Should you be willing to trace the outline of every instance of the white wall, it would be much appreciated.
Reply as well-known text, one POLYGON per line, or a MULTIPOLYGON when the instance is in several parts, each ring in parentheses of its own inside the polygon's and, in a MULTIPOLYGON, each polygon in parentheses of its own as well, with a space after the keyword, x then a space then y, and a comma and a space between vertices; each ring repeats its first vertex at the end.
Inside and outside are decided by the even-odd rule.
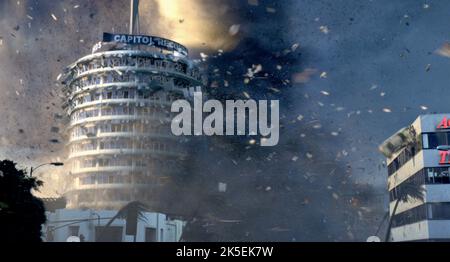
MULTIPOLYGON (((95 242, 95 227, 99 225, 103 226, 107 224, 111 217, 115 216, 118 211, 108 210, 96 211, 92 210, 61 209, 54 212, 47 212, 47 222, 42 231, 44 240, 45 241, 48 227, 61 227, 53 231, 54 239, 55 242, 65 242, 70 235, 69 226, 79 226, 79 234, 83 234, 87 242, 95 242), (100 216, 100 222, 99 224, 98 216, 100 216), (88 221, 78 221, 88 219, 88 221)), ((145 221, 138 220, 136 242, 145 242, 145 228, 155 228, 156 232, 157 242, 179 242, 185 223, 184 221, 176 220, 169 220, 165 214, 148 212, 145 212, 145 221)), ((134 236, 125 236, 125 227, 126 223, 124 219, 116 219, 110 226, 118 226, 122 227, 122 242, 134 242, 134 236)))
POLYGON ((409 241, 420 240, 429 238, 428 229, 428 225, 427 220, 395 228, 392 228, 391 235, 394 242, 409 241))

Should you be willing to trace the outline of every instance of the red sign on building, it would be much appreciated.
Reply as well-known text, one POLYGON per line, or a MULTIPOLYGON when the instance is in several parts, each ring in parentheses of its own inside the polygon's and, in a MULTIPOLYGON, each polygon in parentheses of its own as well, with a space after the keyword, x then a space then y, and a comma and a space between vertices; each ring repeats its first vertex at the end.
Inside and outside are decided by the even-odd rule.
POLYGON ((448 117, 444 117, 439 124, 438 123, 437 129, 446 129, 450 128, 450 120, 448 119, 446 118, 448 117))

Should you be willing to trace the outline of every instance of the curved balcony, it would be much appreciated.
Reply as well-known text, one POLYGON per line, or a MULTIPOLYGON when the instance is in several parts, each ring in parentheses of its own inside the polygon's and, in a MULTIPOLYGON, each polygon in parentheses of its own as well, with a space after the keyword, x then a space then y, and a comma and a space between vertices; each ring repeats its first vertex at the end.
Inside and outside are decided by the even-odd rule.
POLYGON ((83 109, 96 106, 99 107, 100 105, 119 104, 117 105, 124 104, 130 104, 132 103, 137 104, 141 104, 143 103, 147 105, 151 105, 155 107, 159 107, 163 106, 170 107, 171 103, 159 100, 139 99, 132 98, 124 99, 126 98, 122 98, 118 99, 105 99, 88 102, 80 104, 72 108, 68 113, 70 114, 77 110, 83 109))
POLYGON ((125 155, 125 154, 129 155, 140 154, 159 155, 173 157, 183 157, 187 155, 184 153, 177 152, 173 151, 166 151, 150 149, 96 149, 94 150, 88 150, 72 153, 69 155, 68 159, 73 159, 73 158, 89 156, 104 155, 125 155))
POLYGON ((69 84, 70 87, 73 82, 81 78, 92 74, 96 74, 96 75, 104 73, 113 72, 117 73, 117 71, 124 72, 131 72, 135 73, 142 72, 150 74, 160 75, 161 74, 165 74, 183 79, 188 80, 188 81, 198 85, 202 84, 202 80, 192 75, 183 73, 172 69, 154 67, 150 67, 144 68, 146 67, 124 66, 118 66, 113 68, 109 67, 94 69, 86 71, 73 78, 69 84))
POLYGON ((103 59, 111 57, 121 57, 128 56, 137 57, 152 58, 171 61, 172 62, 181 62, 189 66, 191 63, 189 60, 183 57, 174 57, 170 55, 163 54, 159 52, 146 51, 142 50, 111 50, 109 51, 99 52, 85 56, 79 59, 71 65, 70 64, 69 69, 74 69, 78 64, 91 61, 97 59, 103 59))
POLYGON ((133 138, 137 137, 144 138, 154 138, 171 139, 175 139, 179 138, 173 135, 157 134, 149 132, 150 133, 129 132, 109 132, 107 133, 101 133, 97 135, 88 137, 89 136, 79 136, 75 138, 70 139, 70 141, 65 145, 69 145, 74 143, 79 142, 90 140, 100 139, 105 138, 133 138))
MULTIPOLYGON (((144 82, 130 81, 126 82, 109 82, 98 84, 87 85, 79 88, 81 89, 80 90, 74 91, 72 91, 69 97, 69 100, 73 100, 76 96, 93 90, 100 89, 105 89, 115 87, 118 89, 122 88, 131 87, 136 87, 138 91, 139 90, 142 90, 138 88, 145 84, 144 82)), ((164 91, 171 92, 169 91, 175 92, 179 92, 177 93, 183 94, 183 87, 180 87, 174 84, 172 84, 168 86, 166 84, 164 87, 164 91)))
POLYGON ((72 170, 70 173, 74 175, 88 173, 103 173, 111 172, 132 171, 144 171, 149 169, 148 167, 140 166, 106 166, 100 167, 77 168, 72 170))
POLYGON ((103 116, 91 117, 85 118, 81 120, 71 121, 70 125, 68 129, 70 129, 76 126, 81 125, 87 123, 104 121, 113 120, 144 120, 161 122, 166 123, 170 123, 171 119, 166 117, 162 118, 163 117, 151 117, 147 116, 131 115, 109 115, 107 116, 103 116))
POLYGON ((74 187, 71 191, 78 191, 96 189, 94 190, 109 189, 124 189, 128 188, 132 189, 139 188, 148 188, 149 185, 152 185, 152 183, 139 184, 133 183, 118 183, 114 184, 98 184, 82 185, 78 185, 74 187))

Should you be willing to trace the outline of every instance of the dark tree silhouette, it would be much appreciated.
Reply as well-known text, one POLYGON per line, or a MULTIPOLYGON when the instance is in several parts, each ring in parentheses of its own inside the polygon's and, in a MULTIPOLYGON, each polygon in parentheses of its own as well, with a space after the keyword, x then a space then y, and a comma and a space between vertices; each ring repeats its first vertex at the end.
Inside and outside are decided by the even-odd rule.
POLYGON ((41 226, 46 220, 44 204, 41 200, 32 195, 31 190, 39 188, 43 183, 35 178, 30 177, 26 175, 26 171, 17 169, 15 163, 9 160, 0 161, 0 241, 11 242, 41 242, 41 226))
MULTIPOLYGON (((144 212, 148 211, 147 210, 147 206, 139 201, 132 201, 127 204, 120 209, 115 216, 111 218, 105 226, 105 228, 110 227, 113 222, 117 219, 126 219, 126 228, 127 234, 134 234, 134 240, 136 243, 136 233, 137 235, 136 229, 138 220, 147 221, 144 212)), ((102 241, 109 241, 103 237, 98 238, 102 241)))
POLYGON ((424 188, 419 184, 415 183, 411 181, 407 181, 401 184, 401 190, 399 190, 397 194, 397 198, 394 206, 392 214, 390 217, 388 226, 385 238, 385 242, 388 242, 390 239, 391 229, 393 221, 393 218, 396 214, 397 209, 400 201, 405 202, 407 202, 409 198, 410 199, 414 199, 421 200, 423 201, 424 197, 424 188))

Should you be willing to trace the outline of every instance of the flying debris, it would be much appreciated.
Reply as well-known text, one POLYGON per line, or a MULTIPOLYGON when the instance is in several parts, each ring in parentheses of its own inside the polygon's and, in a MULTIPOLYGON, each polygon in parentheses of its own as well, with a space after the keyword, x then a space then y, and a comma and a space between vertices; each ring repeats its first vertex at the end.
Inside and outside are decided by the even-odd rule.
POLYGON ((416 132, 412 126, 402 128, 389 138, 382 143, 379 147, 379 151, 388 158, 406 146, 411 143, 414 143, 416 138, 415 135, 416 132))
POLYGON ((303 71, 299 73, 294 74, 293 77, 293 82, 296 83, 305 83, 309 82, 311 78, 317 71, 316 69, 308 68, 303 71))
POLYGON ((218 191, 221 192, 226 192, 227 188, 227 184, 222 182, 219 182, 218 185, 218 191))
POLYGON ((291 46, 291 50, 294 51, 299 47, 300 47, 300 44, 296 43, 291 46))
POLYGON ((322 33, 327 34, 329 33, 329 28, 326 26, 323 25, 319 27, 319 29, 322 33))
POLYGON ((445 57, 450 58, 450 43, 445 43, 442 47, 435 51, 435 53, 441 56, 445 57))
POLYGON ((276 11, 276 9, 275 8, 267 7, 266 10, 268 13, 275 13, 276 11))
POLYGON ((206 61, 206 60, 208 57, 208 55, 202 52, 200 54, 202 61, 206 61))
POLYGON ((233 36, 237 34, 239 32, 240 26, 239 24, 234 24, 236 25, 232 25, 229 29, 229 34, 233 36))

